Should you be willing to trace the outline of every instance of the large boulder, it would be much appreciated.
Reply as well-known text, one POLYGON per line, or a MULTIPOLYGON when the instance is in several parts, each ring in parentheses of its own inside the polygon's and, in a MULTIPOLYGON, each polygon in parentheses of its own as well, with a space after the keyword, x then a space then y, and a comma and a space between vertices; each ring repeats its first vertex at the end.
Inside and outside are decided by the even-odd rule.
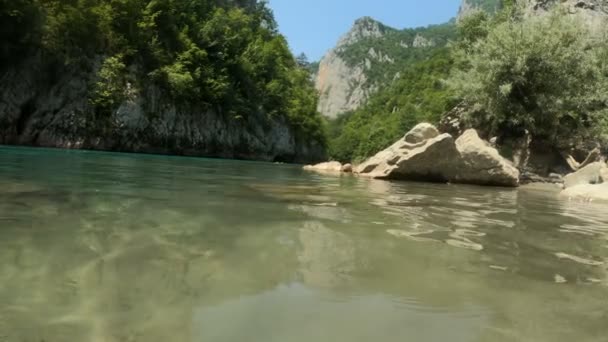
POLYGON ((600 176, 602 180, 603 183, 608 183, 608 166, 604 166, 600 171, 600 176))
POLYGON ((580 169, 579 170, 564 177, 564 188, 570 188, 575 186, 582 185, 597 184, 602 183, 602 170, 607 167, 604 163, 600 162, 596 162, 588 165, 580 169))
POLYGON ((574 199, 593 200, 604 200, 608 201, 608 165, 603 162, 594 162, 575 172, 568 175, 564 178, 564 189, 561 194, 563 196, 574 199))
POLYGON ((456 147, 459 153, 463 165, 458 168, 457 172, 449 177, 454 182, 487 185, 518 186, 519 182, 519 171, 506 159, 501 156, 498 151, 480 138, 477 132, 473 129, 469 129, 462 134, 456 141, 456 147))
POLYGON ((385 156, 389 157, 380 162, 368 175, 373 178, 384 179, 409 180, 441 182, 449 182, 447 176, 457 163, 455 158, 458 154, 452 136, 447 133, 425 141, 421 146, 410 148, 406 145, 402 145, 399 149, 391 151, 391 153, 382 153, 374 158, 374 164, 378 162, 379 157, 385 156))
POLYGON ((405 135, 404 140, 407 143, 413 144, 417 144, 436 137, 440 134, 436 127, 427 123, 423 123, 416 126, 410 131, 405 135))
POLYGON ((440 135, 436 128, 429 124, 420 124, 405 135, 405 137, 359 166, 356 172, 371 177, 381 179, 412 180, 506 186, 518 186, 519 171, 506 160, 500 156, 496 150, 480 139, 475 130, 466 131, 456 142, 450 134, 440 135))

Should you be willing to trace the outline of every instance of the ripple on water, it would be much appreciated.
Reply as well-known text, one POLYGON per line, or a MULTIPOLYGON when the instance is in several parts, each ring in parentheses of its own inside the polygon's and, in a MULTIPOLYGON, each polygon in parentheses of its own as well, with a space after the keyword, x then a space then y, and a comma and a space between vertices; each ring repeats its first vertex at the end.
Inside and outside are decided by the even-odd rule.
POLYGON ((468 237, 482 237, 486 235, 485 233, 462 229, 450 232, 430 230, 410 231, 390 229, 386 233, 399 238, 404 238, 418 242, 441 242, 454 247, 477 251, 482 251, 484 248, 482 244, 471 241, 468 237))
POLYGON ((573 261, 584 265, 593 266, 600 266, 604 265, 604 262, 580 257, 560 252, 561 253, 557 253, 554 255, 560 259, 565 259, 573 261))
MULTIPOLYGON (((60 169, 48 171, 43 164, 16 170, 27 179, 29 170, 43 170, 36 174, 41 184, 61 182, 60 191, 42 188, 28 194, 19 189, 8 194, 0 192, 0 341, 245 341, 488 341, 533 341, 537 342, 604 341, 608 332, 605 319, 608 284, 608 218, 605 207, 575 204, 532 191, 443 185, 378 182, 349 177, 337 178, 302 175, 299 169, 276 166, 277 174, 256 164, 215 162, 181 159, 150 164, 132 157, 117 156, 118 160, 130 159, 137 168, 118 168, 109 160, 78 169, 78 173, 60 169), (327 332, 336 334, 328 338, 304 338, 305 333, 320 334, 327 332), (203 338, 188 336, 191 331, 200 329, 203 338), (262 167, 259 177, 248 177, 257 168, 262 167), (188 170, 171 166, 181 163, 190 165, 188 170), (103 172, 93 172, 97 166, 104 166, 103 172), (459 319, 468 315, 475 320, 459 319)), ((0 152, 0 166, 8 163, 0 152)))

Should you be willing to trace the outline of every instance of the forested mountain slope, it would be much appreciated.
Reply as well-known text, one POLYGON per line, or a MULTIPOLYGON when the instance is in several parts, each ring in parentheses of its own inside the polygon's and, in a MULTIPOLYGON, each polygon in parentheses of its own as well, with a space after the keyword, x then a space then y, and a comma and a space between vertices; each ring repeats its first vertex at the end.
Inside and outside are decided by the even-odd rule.
POLYGON ((430 56, 438 49, 445 47, 446 43, 455 36, 455 25, 451 23, 420 28, 399 30, 387 26, 369 17, 365 17, 356 21, 352 29, 340 39, 336 47, 329 51, 320 62, 316 79, 316 87, 320 94, 319 111, 326 117, 334 118, 343 113, 354 110, 366 103, 368 98, 400 77, 401 72, 417 61, 424 60, 430 56))
MULTIPOLYGON (((406 62, 390 70, 398 76, 375 84, 376 88, 359 105, 330 121, 330 156, 341 161, 360 161, 390 145, 416 124, 423 121, 438 123, 443 115, 460 103, 459 116, 461 126, 477 128, 488 138, 496 136, 499 143, 504 143, 508 154, 512 153, 509 141, 525 141, 527 134, 544 155, 551 155, 551 161, 545 160, 547 166, 559 159, 559 153, 570 149, 584 151, 599 145, 606 146, 604 141, 608 139, 607 58, 608 36, 606 26, 608 1, 573 1, 529 0, 481 1, 463 0, 460 15, 448 39, 452 41, 446 46, 438 45, 429 49, 418 58, 407 59, 410 55, 400 55, 406 62)), ((382 46, 378 37, 363 39, 371 44, 363 49, 353 49, 350 51, 362 51, 382 46)))

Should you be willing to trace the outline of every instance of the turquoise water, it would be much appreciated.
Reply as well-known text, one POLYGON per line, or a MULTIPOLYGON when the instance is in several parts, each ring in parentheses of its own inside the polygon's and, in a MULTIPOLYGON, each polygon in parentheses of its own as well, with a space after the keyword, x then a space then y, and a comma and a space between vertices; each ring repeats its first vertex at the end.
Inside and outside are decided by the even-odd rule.
POLYGON ((555 189, 523 188, 518 190, 415 183, 396 183, 304 173, 298 166, 188 158, 0 147, 0 341, 96 341, 251 341, 258 342, 343 341, 608 341, 608 204, 572 202, 559 197, 555 189))

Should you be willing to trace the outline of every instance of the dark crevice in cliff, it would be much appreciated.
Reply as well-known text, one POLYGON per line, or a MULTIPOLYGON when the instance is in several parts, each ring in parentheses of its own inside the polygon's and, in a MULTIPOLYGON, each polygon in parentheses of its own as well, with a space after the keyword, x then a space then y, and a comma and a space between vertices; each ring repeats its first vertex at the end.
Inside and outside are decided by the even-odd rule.
POLYGON ((34 96, 33 98, 29 100, 22 105, 20 109, 20 114, 17 123, 17 135, 20 136, 24 133, 31 118, 36 111, 36 101, 34 96))

